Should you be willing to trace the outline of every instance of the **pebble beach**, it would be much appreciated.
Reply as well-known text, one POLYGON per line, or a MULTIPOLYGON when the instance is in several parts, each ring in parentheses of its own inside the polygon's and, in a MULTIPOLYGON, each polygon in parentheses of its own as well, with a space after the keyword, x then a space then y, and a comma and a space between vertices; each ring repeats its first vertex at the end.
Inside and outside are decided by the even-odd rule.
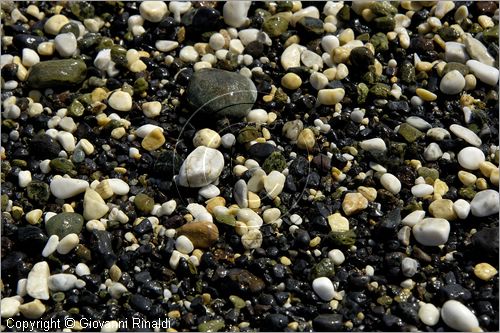
POLYGON ((478 332, 499 330, 499 26, 499 1, 123 1, 1 2, 1 228, 0 331, 147 332, 371 331, 478 332))

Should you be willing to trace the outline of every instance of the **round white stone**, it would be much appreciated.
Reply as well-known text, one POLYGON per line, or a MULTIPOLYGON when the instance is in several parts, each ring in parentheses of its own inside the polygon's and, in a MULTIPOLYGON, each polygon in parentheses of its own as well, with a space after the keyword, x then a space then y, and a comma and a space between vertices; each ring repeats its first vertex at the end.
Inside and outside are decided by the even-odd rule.
POLYGON ((453 207, 454 211, 459 219, 466 219, 470 212, 470 203, 463 199, 459 199, 453 203, 453 207))
POLYGON ((341 250, 337 249, 334 249, 328 252, 328 257, 333 261, 336 266, 341 265, 345 260, 345 256, 341 250))
POLYGON ((324 51, 330 54, 331 54, 334 49, 340 46, 339 41, 337 37, 332 35, 326 35, 328 36, 324 36, 321 41, 321 45, 324 51))
POLYGON ((76 179, 57 176, 55 176, 52 180, 50 184, 50 188, 51 192, 56 198, 61 199, 67 199, 77 195, 84 192, 89 186, 88 182, 80 179, 76 179))
POLYGON ((477 147, 481 146, 482 142, 482 141, 474 132, 467 128, 457 124, 452 124, 449 128, 451 132, 468 143, 472 145, 477 147))
POLYGON ((401 264, 401 268, 403 275, 407 277, 411 277, 415 275, 417 273, 418 269, 418 261, 412 258, 407 257, 402 260, 401 264))
POLYGON ((220 191, 218 187, 212 184, 209 184, 209 185, 202 187, 197 193, 206 199, 210 199, 215 197, 219 195, 220 193, 220 191))
POLYGON ((76 247, 79 243, 79 239, 78 235, 77 235, 73 233, 66 235, 65 237, 61 239, 56 248, 58 253, 63 255, 68 253, 76 247))
POLYGON ((90 270, 88 266, 87 265, 83 263, 79 263, 75 268, 75 273, 79 276, 83 276, 88 275, 90 274, 90 270))
POLYGON ((108 99, 108 105, 114 109, 118 111, 121 111, 126 112, 131 110, 132 108, 132 99, 131 95, 125 92, 121 91, 114 91, 108 99))
POLYGON ((256 228, 251 228, 250 230, 241 237, 241 241, 244 248, 248 250, 253 249, 255 249, 261 247, 263 239, 263 236, 260 230, 256 228))
POLYGON ((184 46, 179 53, 179 57, 183 62, 192 63, 196 62, 198 59, 199 54, 198 53, 193 46, 184 46))
POLYGON ((19 310, 19 307, 21 304, 17 297, 5 297, 1 299, 0 308, 0 314, 2 318, 9 318, 13 317, 18 314, 19 310))
POLYGON ((231 133, 227 133, 221 137, 222 146, 227 149, 231 148, 236 142, 236 137, 231 133))
POLYGON ((428 326, 433 326, 437 324, 439 320, 440 316, 440 313, 438 309, 433 304, 429 303, 425 303, 421 305, 418 312, 418 316, 421 322, 428 326))
POLYGON ((456 42, 446 42, 445 53, 445 61, 448 62, 453 62, 466 63, 466 62, 469 58, 469 57, 464 44, 456 42))
POLYGON ((156 101, 151 101, 153 102, 147 102, 143 104, 142 105, 142 110, 145 116, 149 118, 153 118, 160 115, 162 107, 160 102, 156 101))
POLYGON ((368 139, 360 142, 359 145, 362 149, 371 152, 383 152, 387 150, 387 148, 385 142, 380 138, 374 138, 372 139, 368 139))
POLYGON ((200 146, 191 152, 181 166, 178 177, 178 181, 179 185, 187 187, 202 187, 211 183, 217 179, 221 173, 224 167, 224 158, 221 152, 215 149, 202 146, 200 146))
POLYGON ((419 185, 414 185, 411 189, 412 194, 417 197, 424 197, 424 196, 432 194, 434 191, 434 189, 432 185, 426 184, 417 184, 419 185))
POLYGON ((458 301, 454 300, 447 300, 443 305, 441 309, 441 316, 444 322, 450 327, 455 330, 460 331, 466 332, 475 331, 478 329, 479 325, 478 321, 475 315, 464 305, 458 301))
POLYGON ((332 89, 323 89, 319 90, 317 96, 318 102, 322 105, 334 105, 340 102, 344 98, 345 94, 345 90, 342 88, 336 88, 332 89))
POLYGON ((28 170, 23 170, 25 171, 20 171, 18 175, 18 182, 20 187, 23 188, 27 186, 32 180, 31 172, 28 170))
POLYGON ((264 222, 262 218, 255 212, 252 209, 248 208, 242 208, 244 209, 239 209, 237 215, 237 220, 240 221, 245 222, 249 227, 260 228, 264 222))
POLYGON ((178 251, 184 254, 189 254, 194 250, 194 246, 190 239, 187 237, 183 235, 180 235, 176 240, 175 246, 178 251))
POLYGON ((269 208, 265 210, 263 214, 263 219, 265 223, 271 223, 277 220, 281 217, 281 211, 277 208, 269 208))
POLYGON ((164 16, 168 14, 168 10, 166 2, 161 1, 145 1, 140 4, 139 10, 142 17, 146 20, 153 22, 160 22, 164 16))
POLYGON ((248 188, 246 183, 244 179, 239 179, 235 184, 233 190, 233 196, 236 202, 240 208, 248 208, 248 188))
POLYGON ((215 51, 216 51, 223 48, 225 44, 225 39, 223 35, 219 33, 215 33, 210 37, 209 42, 209 44, 211 48, 215 51))
POLYGON ((401 183, 398 178, 393 175, 389 173, 386 173, 381 176, 380 181, 380 182, 384 188, 393 194, 397 194, 400 192, 401 188, 401 183))
POLYGON ((327 301, 331 301, 333 298, 335 294, 335 290, 332 282, 329 278, 325 277, 319 277, 314 280, 312 284, 313 289, 315 292, 322 300, 327 301))
POLYGON ((72 33, 62 33, 64 34, 60 34, 55 37, 55 47, 57 51, 61 56, 66 58, 71 56, 76 52, 77 48, 77 43, 75 35, 72 33))
POLYGON ((425 215, 425 211, 421 210, 415 210, 409 214, 401 221, 403 225, 412 227, 424 219, 425 215))
POLYGON ((269 175, 264 178, 264 187, 267 193, 271 199, 275 198, 282 192, 286 178, 281 172, 274 170, 269 174, 269 175))
POLYGON ((458 154, 457 158, 460 165, 464 168, 471 170, 475 170, 479 169, 480 164, 485 161, 485 156, 483 152, 479 149, 475 147, 466 147, 461 150, 458 154))
POLYGON ((246 118, 248 122, 253 122, 259 124, 263 124, 267 123, 268 119, 268 114, 266 110, 262 109, 253 109, 247 114, 246 118))
POLYGON ((444 219, 440 218, 425 218, 420 222, 413 226, 412 232, 416 240, 421 244, 425 246, 437 246, 445 244, 447 242, 450 231, 450 225, 448 221, 444 219))
POLYGON ((487 189, 479 192, 475 195, 473 199, 470 203, 470 209, 473 216, 482 217, 490 216, 491 215, 498 214, 499 210, 500 202, 499 192, 491 189, 487 189))
POLYGON ((440 83, 440 91, 445 94, 450 95, 454 95, 460 93, 464 89, 465 85, 465 79, 463 75, 457 70, 453 70, 444 75, 440 83))

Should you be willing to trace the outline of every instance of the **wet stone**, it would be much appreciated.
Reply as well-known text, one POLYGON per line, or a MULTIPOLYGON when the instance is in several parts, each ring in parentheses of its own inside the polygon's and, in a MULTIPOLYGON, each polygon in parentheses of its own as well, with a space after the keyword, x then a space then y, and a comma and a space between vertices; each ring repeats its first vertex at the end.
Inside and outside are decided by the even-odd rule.
POLYGON ((80 83, 85 79, 87 68, 85 63, 82 60, 69 59, 65 60, 52 60, 40 62, 32 67, 27 81, 28 85, 34 88, 48 88, 70 86, 80 83))
POLYGON ((67 235, 73 233, 79 235, 83 227, 84 220, 82 215, 76 213, 66 212, 55 215, 46 222, 45 227, 48 235, 57 235, 61 239, 67 235))

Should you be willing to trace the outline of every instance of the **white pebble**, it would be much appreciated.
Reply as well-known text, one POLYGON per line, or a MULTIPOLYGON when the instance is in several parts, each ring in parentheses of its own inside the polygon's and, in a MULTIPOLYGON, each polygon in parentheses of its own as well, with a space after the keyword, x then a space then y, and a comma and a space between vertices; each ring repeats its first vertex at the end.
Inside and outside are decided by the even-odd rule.
POLYGON ((332 282, 329 278, 325 277, 319 277, 314 280, 312 284, 313 289, 315 292, 322 300, 327 301, 331 301, 333 298, 335 294, 335 290, 332 282))
POLYGON ((225 40, 223 35, 219 33, 215 33, 210 37, 209 42, 209 44, 211 48, 215 51, 216 51, 223 48, 225 43, 225 40))
POLYGON ((193 46, 184 46, 179 53, 179 58, 183 61, 189 63, 193 63, 197 61, 198 59, 199 54, 198 53, 193 46))
POLYGON ((22 51, 22 64, 26 67, 30 67, 40 62, 40 58, 38 54, 33 50, 28 48, 24 48, 22 51))
POLYGON ((60 34, 55 37, 55 46, 57 51, 61 56, 66 58, 71 56, 76 52, 77 48, 77 43, 75 35, 72 33, 62 33, 64 34, 60 34))
POLYGON ((115 110, 125 112, 130 111, 132 108, 132 98, 130 94, 123 91, 114 91, 108 99, 108 105, 115 110))
POLYGON ((176 41, 166 40, 157 40, 155 43, 155 45, 156 49, 162 52, 169 52, 175 50, 179 45, 180 44, 176 41))
POLYGON ((246 118, 248 122, 253 122, 259 124, 263 124, 267 123, 268 119, 268 114, 266 110, 262 109, 253 109, 247 114, 246 118))
POLYGON ((59 274, 55 274, 49 277, 48 281, 49 289, 52 291, 67 291, 73 289, 77 280, 76 276, 72 274, 68 274, 60 273, 59 274))
POLYGON ((467 128, 458 124, 454 124, 449 127, 449 128, 451 132, 468 143, 476 147, 477 147, 481 146, 482 142, 482 141, 474 132, 467 128))
POLYGON ((210 199, 215 197, 219 195, 220 193, 220 191, 218 187, 212 184, 209 184, 209 185, 202 187, 198 192, 199 196, 200 195, 206 199, 210 199))
POLYGON ((425 211, 421 210, 415 210, 402 219, 402 223, 403 225, 412 227, 424 219, 425 215, 425 211))
POLYGON ((28 185, 32 180, 31 172, 28 170, 24 170, 26 171, 20 171, 18 175, 18 182, 20 187, 23 188, 28 186, 28 185))
POLYGON ((49 293, 48 283, 48 279, 50 275, 50 271, 48 263, 44 261, 35 264, 31 270, 28 275, 27 282, 27 294, 35 299, 48 300, 50 296, 49 293))
POLYGON ((167 4, 162 1, 145 1, 140 4, 139 10, 142 17, 146 20, 152 22, 160 22, 168 12, 167 4))
POLYGON ((90 270, 88 266, 84 263, 79 263, 75 268, 75 273, 79 276, 83 276, 88 275, 90 274, 90 270))
POLYGON ((56 235, 51 235, 48 240, 43 250, 42 251, 42 255, 43 257, 47 257, 54 253, 56 250, 59 243, 59 237, 56 235))
POLYGON ((402 260, 401 266, 401 270, 404 276, 408 277, 412 277, 413 276, 417 273, 418 269, 418 261, 412 258, 407 257, 402 260))
POLYGON ((412 194, 417 197, 424 197, 424 196, 432 194, 434 191, 434 189, 432 185, 426 184, 417 184, 419 185, 414 185, 411 189, 412 194))
POLYGON ((401 183, 398 178, 393 175, 390 173, 386 173, 381 176, 380 181, 380 182, 384 188, 393 194, 398 194, 401 190, 401 183))
POLYGON ((487 189, 476 193, 473 199, 470 203, 470 207, 472 215, 478 217, 484 217, 492 215, 497 215, 499 211, 500 201, 499 192, 491 189, 487 189))
POLYGON ((187 237, 183 235, 182 235, 178 237, 175 244, 176 249, 181 253, 185 254, 189 254, 194 250, 194 246, 190 239, 187 237))
POLYGON ((440 316, 440 313, 438 309, 433 304, 429 303, 421 303, 418 313, 418 316, 421 322, 428 326, 433 326, 437 324, 439 320, 440 316))
POLYGON ((224 4, 223 9, 223 14, 224 22, 228 25, 237 28, 241 27, 248 22, 248 11, 251 5, 251 1, 229 1, 224 4))
POLYGON ((341 265, 345 260, 345 256, 341 250, 337 249, 333 249, 328 252, 328 257, 333 261, 336 266, 341 265))
POLYGON ((459 331, 467 332, 474 331, 478 331, 479 325, 477 318, 471 311, 470 309, 458 301, 454 300, 447 300, 443 305, 441 309, 441 317, 446 324, 453 329, 459 331))
POLYGON ((221 142, 223 147, 227 149, 231 148, 236 142, 236 137, 231 133, 227 133, 221 137, 221 142))
POLYGON ((454 95, 460 93, 464 88, 466 83, 463 75, 457 70, 452 70, 445 75, 441 80, 440 85, 440 91, 447 95, 454 95))
POLYGON ((461 150, 458 154, 457 158, 460 165, 464 168, 471 170, 475 170, 479 169, 480 164, 485 161, 485 156, 483 152, 479 149, 475 147, 466 147, 461 150))
POLYGON ((79 239, 78 235, 77 235, 73 233, 66 235, 65 237, 61 239, 57 246, 57 251, 59 254, 63 254, 63 255, 68 253, 76 247, 79 243, 79 239))
POLYGON ((480 62, 476 60, 467 60, 466 64, 471 72, 475 75, 475 77, 484 83, 493 86, 497 84, 499 77, 499 70, 493 66, 489 66, 480 62))
POLYGON ((470 212, 470 203, 463 199, 459 199, 453 203, 453 207, 454 211, 459 219, 466 219, 468 216, 470 212))
POLYGON ((415 238, 419 243, 425 246, 435 246, 444 245, 448 241, 448 237, 450 232, 450 225, 448 221, 444 219, 440 218, 426 218, 414 225, 412 231, 415 238))
POLYGON ((59 176, 55 176, 52 180, 50 184, 50 188, 51 192, 56 198, 61 199, 67 199, 77 195, 84 192, 89 186, 88 182, 80 179, 76 179, 63 177, 59 176))

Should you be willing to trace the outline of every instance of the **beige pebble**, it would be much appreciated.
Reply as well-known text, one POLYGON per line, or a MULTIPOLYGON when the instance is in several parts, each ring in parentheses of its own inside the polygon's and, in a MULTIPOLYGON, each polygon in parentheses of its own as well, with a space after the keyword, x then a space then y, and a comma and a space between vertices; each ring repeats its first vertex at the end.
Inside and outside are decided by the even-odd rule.
POLYGON ((69 19, 66 16, 62 15, 53 15, 45 22, 44 29, 45 32, 52 35, 57 35, 62 27, 68 23, 69 23, 69 19))
POLYGON ((455 211, 453 207, 453 201, 452 201, 448 199, 440 199, 433 201, 429 206, 429 210, 430 214, 436 218, 441 218, 445 219, 449 221, 455 220, 457 217, 455 211))
POLYGON ((196 132, 196 133, 193 139, 193 145, 196 147, 201 146, 205 146, 211 148, 217 149, 220 146, 221 142, 221 138, 220 136, 217 132, 213 130, 208 128, 204 128, 196 132))
POLYGON ((377 196, 377 191, 375 188, 371 187, 359 186, 357 189, 359 193, 361 193, 367 200, 371 202, 375 201, 375 200, 377 196))
POLYGON ((484 176, 489 178, 491 174, 494 170, 498 170, 498 167, 496 166, 492 163, 488 161, 483 161, 479 166, 479 168, 481 172, 484 176))
POLYGON ((215 206, 216 207, 221 206, 225 206, 226 202, 226 201, 223 197, 217 196, 206 201, 206 208, 209 213, 213 214, 215 206))
POLYGON ((459 179, 464 185, 469 186, 475 184, 477 177, 473 174, 469 172, 461 170, 461 171, 458 172, 458 177, 459 179))
POLYGON ((368 200, 360 193, 347 193, 344 198, 343 203, 342 201, 342 206, 344 213, 348 216, 355 214, 367 208, 368 206, 368 200))
POLYGON ((248 193, 248 207, 252 209, 257 209, 259 208, 261 204, 261 200, 259 196, 256 194, 250 191, 248 193))
POLYGON ((416 94, 425 101, 429 102, 437 99, 437 95, 425 89, 421 88, 417 88, 416 90, 416 94))
POLYGON ((474 274, 480 279, 484 281, 488 281, 494 277, 498 272, 493 266, 487 263, 478 263, 474 268, 474 274))
POLYGON ((299 88, 302 84, 302 80, 301 79, 297 74, 293 73, 287 73, 282 77, 281 82, 282 86, 286 88, 291 90, 295 90, 299 88))
POLYGON ((334 105, 338 103, 344 98, 345 94, 345 90, 342 88, 336 88, 334 89, 322 89, 318 91, 318 102, 323 105, 334 105))
POLYGON ((166 141, 162 131, 158 128, 156 128, 149 133, 148 133, 141 143, 141 146, 145 149, 149 151, 153 151, 161 147, 165 142, 166 141))
POLYGON ((476 181, 476 184, 475 184, 478 190, 484 190, 488 188, 488 185, 486 179, 482 178, 478 178, 476 181))
POLYGON ((27 213, 25 217, 27 222, 32 225, 38 224, 42 221, 40 220, 43 213, 44 212, 40 209, 35 209, 27 213))
POLYGON ((464 89, 468 91, 471 90, 475 89, 476 85, 477 85, 477 81, 476 77, 472 74, 468 74, 466 75, 465 76, 465 81, 466 83, 464 89))
POLYGON ((349 229, 349 223, 348 219, 343 216, 339 213, 336 213, 329 216, 328 217, 328 222, 330 227, 332 231, 338 231, 342 232, 350 230, 349 229))
POLYGON ((313 131, 311 129, 307 128, 301 131, 298 136, 297 142, 297 146, 301 149, 308 150, 308 151, 313 149, 315 145, 316 141, 315 135, 313 131))
POLYGON ((291 260, 287 257, 286 256, 282 256, 280 259, 280 263, 285 266, 290 266, 292 264, 291 260))

